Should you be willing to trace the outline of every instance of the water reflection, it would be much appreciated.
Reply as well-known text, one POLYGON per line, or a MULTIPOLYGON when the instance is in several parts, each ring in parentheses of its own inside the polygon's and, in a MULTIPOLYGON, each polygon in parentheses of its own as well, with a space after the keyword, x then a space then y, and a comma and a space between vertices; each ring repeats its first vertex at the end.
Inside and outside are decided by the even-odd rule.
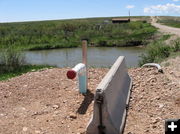
MULTIPOLYGON (((125 56, 126 58, 126 62, 128 66, 128 67, 137 66, 138 64, 139 57, 144 51, 144 49, 135 47, 128 47, 124 48, 120 47, 118 48, 112 47, 114 48, 100 47, 90 47, 92 48, 88 48, 88 64, 89 66, 98 67, 108 67, 112 65, 119 56, 125 56)), ((29 51, 25 52, 25 59, 27 63, 34 64, 38 64, 54 65, 60 67, 72 67, 78 63, 80 63, 82 60, 82 55, 81 57, 82 52, 81 48, 65 48, 63 49, 46 50, 36 51, 29 51)))

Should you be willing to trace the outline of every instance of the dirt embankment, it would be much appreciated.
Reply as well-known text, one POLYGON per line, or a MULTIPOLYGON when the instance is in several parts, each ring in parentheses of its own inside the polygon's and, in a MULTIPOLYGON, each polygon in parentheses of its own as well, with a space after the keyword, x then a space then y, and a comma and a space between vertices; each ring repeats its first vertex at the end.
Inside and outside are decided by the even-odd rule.
MULTIPOLYGON (((129 71, 131 72, 133 79, 134 77, 133 82, 134 83, 131 96, 129 109, 127 119, 125 130, 125 134, 160 134, 164 133, 165 128, 164 127, 165 119, 176 119, 180 118, 180 86, 179 84, 172 81, 166 77, 166 74, 161 74, 156 72, 156 70, 151 68, 147 69, 136 68, 138 69, 133 69, 129 71)), ((166 72, 166 68, 164 71, 166 72)))
POLYGON ((74 134, 79 134, 84 132, 91 113, 92 113, 92 103, 94 95, 94 90, 105 74, 109 69, 90 69, 89 72, 90 77, 89 80, 89 90, 88 95, 84 96, 78 93, 77 84, 77 80, 67 80, 66 75, 67 69, 50 69, 48 70, 28 73, 23 75, 4 82, 0 82, 0 134, 38 134, 74 134))
MULTIPOLYGON (((37 72, 31 72, 4 82, 0 82, 0 133, 3 134, 65 134, 84 134, 86 126, 91 116, 93 109, 93 102, 94 92, 98 84, 107 72, 109 69, 90 69, 89 72, 90 75, 89 80, 89 92, 85 97, 77 92, 77 83, 78 82, 66 79, 66 73, 67 69, 50 69, 37 72)), ((127 119, 127 123, 125 129, 125 134, 161 134, 164 130, 164 119, 173 118, 179 118, 180 108, 180 89, 179 80, 176 83, 171 77, 180 79, 180 75, 173 71, 168 74, 170 66, 164 68, 164 74, 158 73, 156 69, 152 68, 140 68, 130 69, 129 72, 133 80, 133 85, 130 104, 127 119)))
POLYGON ((127 118, 127 123, 125 129, 125 134, 160 134, 164 133, 165 128, 164 127, 165 119, 176 119, 180 118, 180 57, 177 57, 173 59, 168 59, 168 60, 162 63, 163 68, 164 72, 163 74, 157 72, 157 70, 150 68, 143 69, 141 68, 134 69, 130 69, 130 73, 133 79, 133 87, 130 101, 130 105, 127 118))
MULTIPOLYGON (((144 69, 140 68, 134 69, 130 69, 130 73, 133 79, 133 87, 130 101, 130 105, 128 113, 126 126, 125 129, 125 134, 162 134, 165 130, 164 126, 165 122, 165 119, 176 119, 180 118, 180 57, 176 57, 176 58, 168 60, 162 63, 164 73, 162 74, 153 69, 144 69)), ((152 16, 152 20, 151 24, 156 27, 159 28, 160 32, 168 34, 173 34, 173 36, 164 43, 171 45, 171 41, 177 39, 180 35, 180 29, 167 26, 156 23, 156 18, 152 16)))

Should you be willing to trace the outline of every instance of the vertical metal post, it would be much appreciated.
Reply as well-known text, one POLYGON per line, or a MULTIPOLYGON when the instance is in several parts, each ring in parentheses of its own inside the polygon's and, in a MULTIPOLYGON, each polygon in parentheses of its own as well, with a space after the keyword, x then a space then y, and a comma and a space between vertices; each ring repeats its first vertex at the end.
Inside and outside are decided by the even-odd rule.
POLYGON ((82 40, 82 61, 86 66, 86 89, 88 89, 88 72, 87 59, 87 40, 82 40))

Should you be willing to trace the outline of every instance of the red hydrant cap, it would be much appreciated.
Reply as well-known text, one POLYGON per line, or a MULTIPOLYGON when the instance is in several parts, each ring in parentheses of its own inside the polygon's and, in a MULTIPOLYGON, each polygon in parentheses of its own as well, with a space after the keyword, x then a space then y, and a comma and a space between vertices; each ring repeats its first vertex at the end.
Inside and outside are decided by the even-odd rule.
POLYGON ((76 76, 76 72, 73 70, 69 70, 66 75, 67 75, 68 79, 74 79, 76 76))

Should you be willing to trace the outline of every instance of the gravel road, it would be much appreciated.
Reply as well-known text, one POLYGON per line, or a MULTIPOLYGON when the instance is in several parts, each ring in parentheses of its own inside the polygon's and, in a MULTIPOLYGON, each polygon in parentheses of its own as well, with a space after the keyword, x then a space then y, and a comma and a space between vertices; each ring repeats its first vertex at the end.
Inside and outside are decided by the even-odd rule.
POLYGON ((152 21, 151 24, 156 27, 160 29, 161 32, 166 33, 174 34, 180 37, 180 28, 176 28, 164 25, 157 23, 156 24, 157 20, 155 17, 151 17, 152 21))

